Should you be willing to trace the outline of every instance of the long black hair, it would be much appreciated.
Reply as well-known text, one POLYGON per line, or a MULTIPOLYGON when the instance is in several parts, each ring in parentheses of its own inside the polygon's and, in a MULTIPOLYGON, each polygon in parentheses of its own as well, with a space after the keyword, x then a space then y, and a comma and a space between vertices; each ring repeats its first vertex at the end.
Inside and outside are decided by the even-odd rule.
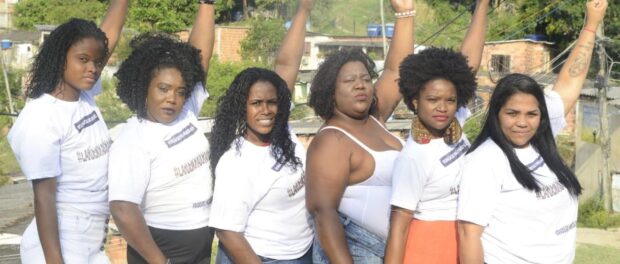
MULTIPOLYGON (((212 172, 212 176, 216 178, 215 169, 222 155, 229 150, 233 142, 240 137, 244 136, 247 130, 246 113, 246 104, 251 86, 260 81, 265 81, 270 83, 277 89, 278 110, 276 114, 274 126, 269 136, 271 144, 271 154, 276 159, 276 164, 286 165, 295 170, 302 166, 302 162, 299 158, 295 156, 295 143, 292 141, 288 126, 288 121, 290 113, 291 101, 291 94, 285 82, 279 75, 272 71, 260 68, 248 68, 238 74, 231 84, 225 95, 219 99, 214 122, 211 132, 210 140, 210 167, 212 172)), ((241 141, 236 140, 236 149, 239 150, 241 141)))
POLYGON ((205 78, 205 74, 201 61, 200 51, 188 43, 181 41, 174 36, 163 33, 144 33, 134 38, 130 44, 133 50, 120 66, 115 76, 118 80, 117 95, 129 108, 133 112, 140 118, 146 118, 146 101, 149 85, 154 76, 159 70, 167 68, 172 68, 176 69, 180 72, 187 89, 185 89, 185 98, 190 97, 194 87, 199 82, 204 82, 205 78))
POLYGON ((87 38, 93 38, 101 44, 103 58, 107 58, 109 54, 108 45, 108 40, 105 34, 94 22, 81 19, 74 18, 57 27, 47 36, 33 62, 26 92, 27 96, 31 98, 37 98, 45 93, 51 93, 61 81, 63 77, 65 69, 67 54, 70 47, 81 40, 87 38))
MULTIPOLYGON (((375 64, 371 58, 359 49, 352 49, 350 50, 344 50, 336 52, 328 56, 326 60, 320 65, 311 84, 311 93, 308 101, 308 105, 313 108, 316 114, 325 120, 330 119, 333 115, 335 104, 335 100, 334 96, 336 87, 336 83, 339 72, 343 65, 349 62, 356 61, 361 62, 365 67, 368 72, 373 79, 379 76, 375 70, 375 64)), ((372 114, 375 110, 376 104, 373 103, 368 112, 372 114)))
POLYGON ((500 126, 499 117, 500 110, 513 94, 522 93, 532 95, 537 99, 540 113, 540 125, 530 141, 530 143, 539 153, 547 165, 556 175, 560 183, 567 188, 570 193, 574 196, 578 196, 581 192, 582 188, 575 175, 563 162, 558 152, 551 129, 549 114, 545 100, 543 91, 539 84, 529 76, 521 74, 510 74, 499 81, 491 97, 488 108, 489 109, 482 130, 475 140, 468 152, 469 154, 482 144, 487 138, 491 138, 501 149, 508 159, 511 169, 517 180, 522 186, 529 190, 539 192, 541 191, 541 187, 528 167, 519 160, 512 146, 503 133, 500 126))

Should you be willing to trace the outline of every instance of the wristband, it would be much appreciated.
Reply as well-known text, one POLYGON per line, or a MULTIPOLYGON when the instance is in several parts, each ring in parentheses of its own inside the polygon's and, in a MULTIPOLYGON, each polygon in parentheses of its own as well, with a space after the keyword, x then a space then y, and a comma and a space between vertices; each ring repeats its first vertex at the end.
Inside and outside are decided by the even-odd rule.
POLYGON ((405 10, 407 11, 399 12, 395 12, 394 14, 396 18, 401 18, 412 17, 416 15, 416 10, 405 10))
POLYGON ((216 2, 216 0, 199 0, 199 2, 198 0, 199 4, 205 4, 214 5, 216 2))

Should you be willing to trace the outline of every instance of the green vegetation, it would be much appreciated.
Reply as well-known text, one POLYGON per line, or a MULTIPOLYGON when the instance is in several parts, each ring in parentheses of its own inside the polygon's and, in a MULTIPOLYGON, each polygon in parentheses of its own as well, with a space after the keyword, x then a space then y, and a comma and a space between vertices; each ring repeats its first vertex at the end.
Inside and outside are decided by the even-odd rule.
POLYGON ((579 227, 585 227, 606 229, 612 227, 620 227, 620 215, 616 214, 611 214, 606 211, 603 200, 598 197, 593 197, 581 203, 579 207, 578 224, 579 227))
POLYGON ((285 30, 283 21, 276 19, 256 19, 251 21, 251 27, 245 39, 241 43, 241 54, 244 59, 262 63, 267 63, 273 61, 280 46, 280 44, 285 35, 285 30))
POLYGON ((575 258, 573 264, 615 264, 620 263, 620 249, 609 247, 600 246, 587 244, 578 244, 577 246, 575 258))

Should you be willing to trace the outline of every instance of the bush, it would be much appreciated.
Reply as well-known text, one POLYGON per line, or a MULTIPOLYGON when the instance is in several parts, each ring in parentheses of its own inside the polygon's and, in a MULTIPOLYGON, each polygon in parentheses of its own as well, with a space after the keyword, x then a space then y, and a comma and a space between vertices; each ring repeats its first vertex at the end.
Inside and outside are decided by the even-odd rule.
POLYGON ((605 229, 612 227, 620 227, 620 215, 609 214, 605 208, 604 202, 601 198, 597 197, 593 197, 586 200, 579 205, 578 222, 579 226, 584 227, 598 228, 605 229))

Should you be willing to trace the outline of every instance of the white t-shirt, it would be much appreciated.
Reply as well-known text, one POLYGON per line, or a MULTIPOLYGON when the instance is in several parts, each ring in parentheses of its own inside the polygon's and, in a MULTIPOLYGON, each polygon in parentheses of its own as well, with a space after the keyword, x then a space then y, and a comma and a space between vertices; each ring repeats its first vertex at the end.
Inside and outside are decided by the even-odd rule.
POLYGON ((182 111, 175 121, 169 124, 163 124, 133 117, 129 119, 110 149, 109 175, 110 201, 126 201, 138 204, 143 212, 147 225, 157 228, 172 230, 190 230, 207 226, 209 215, 209 205, 212 195, 212 181, 209 166, 208 142, 200 128, 196 117, 207 94, 200 83, 195 87, 191 97, 186 102, 182 111))
POLYGON ((57 184, 56 195, 56 202, 61 203, 89 214, 104 215, 109 214, 107 202, 107 175, 108 153, 109 148, 112 143, 104 120, 95 103, 94 96, 101 92, 101 83, 99 80, 91 90, 81 92, 77 101, 65 101, 58 99, 47 93, 27 102, 9 133, 7 137, 23 172, 28 180, 32 180, 56 177, 57 184))
MULTIPOLYGON (((464 132, 459 142, 448 146, 442 138, 432 139, 428 144, 420 144, 414 141, 410 136, 395 163, 392 185, 392 193, 391 204, 403 208, 414 211, 414 218, 429 221, 454 221, 456 217, 457 200, 460 180, 465 155, 470 145, 464 132)), ((469 109, 462 106, 456 114, 457 119, 462 126, 470 115, 469 109)))
MULTIPOLYGON (((295 172, 288 166, 274 166, 275 160, 271 154, 270 147, 258 146, 239 137, 241 148, 237 151, 235 142, 231 143, 231 148, 223 154, 217 165, 214 197, 209 225, 215 228, 242 233, 256 254, 264 257, 281 260, 287 260, 299 258, 307 252, 312 244, 313 234, 311 227, 311 218, 305 207, 305 181, 304 166, 299 167, 295 172)), ((306 150, 291 130, 291 137, 296 145, 295 154, 305 165, 306 155, 306 150)))
MULTIPOLYGON (((519 160, 533 171, 533 175, 542 187, 542 191, 538 193, 526 189, 518 183, 503 152, 493 140, 489 139, 467 156, 461 184, 458 209, 458 219, 470 222, 485 227, 481 239, 484 251, 484 261, 490 263, 572 263, 575 252, 576 227, 578 202, 558 180, 556 176, 547 166, 542 158, 532 146, 515 150, 519 160)), ((546 97, 550 115, 556 119, 551 122, 553 131, 559 131, 564 121, 557 120, 559 112, 563 118, 563 105, 558 97, 546 97)))

